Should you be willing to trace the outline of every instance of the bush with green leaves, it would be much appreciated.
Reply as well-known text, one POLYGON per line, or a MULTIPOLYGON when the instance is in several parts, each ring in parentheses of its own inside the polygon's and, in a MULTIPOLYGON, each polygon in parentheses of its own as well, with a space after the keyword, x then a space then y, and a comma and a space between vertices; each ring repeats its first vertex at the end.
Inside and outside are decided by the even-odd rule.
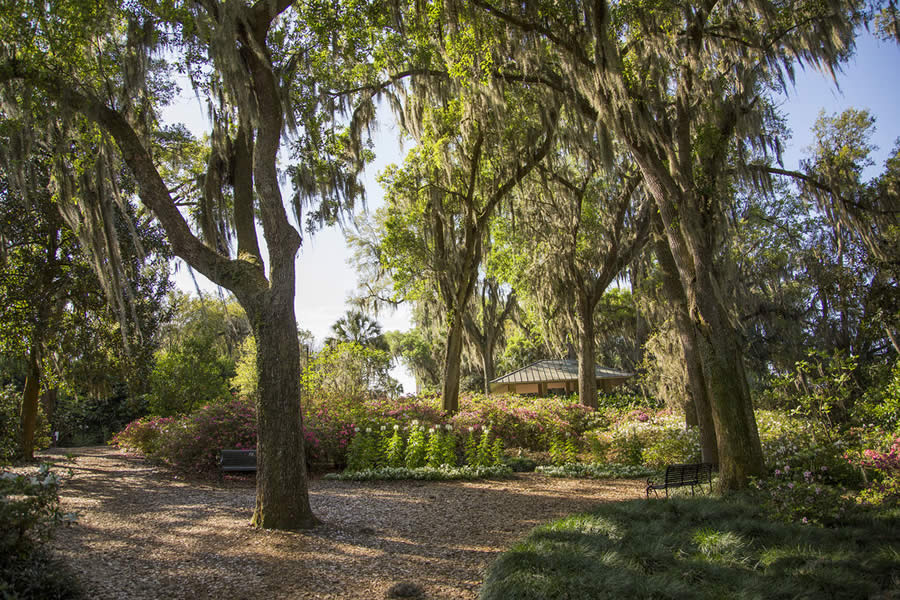
POLYGON ((900 430, 900 359, 894 364, 887 382, 882 386, 874 386, 866 391, 863 396, 853 407, 853 418, 858 423, 872 423, 890 431, 900 430))
POLYGON ((59 479, 56 474, 52 473, 48 464, 42 464, 36 474, 19 474, 7 471, 0 472, 0 556, 24 556, 35 547, 47 541, 55 528, 72 517, 61 512, 59 501, 59 479))
MULTIPOLYGON (((427 429, 414 419, 406 430, 397 425, 390 429, 374 430, 370 427, 363 430, 358 430, 348 446, 346 473, 362 472, 382 472, 385 468, 387 473, 414 472, 423 468, 434 470, 451 470, 457 467, 459 460, 458 446, 459 440, 458 434, 451 425, 437 425, 427 429)), ((503 440, 492 436, 489 429, 483 431, 476 437, 473 427, 464 444, 463 453, 464 467, 491 467, 504 465, 503 440)))
POLYGON ((56 528, 62 524, 72 522, 76 516, 62 513, 59 501, 59 479, 46 463, 35 473, 22 474, 3 471, 0 475, 0 597, 7 599, 43 598, 60 600, 81 597, 81 591, 73 575, 65 565, 52 558, 45 549, 45 545, 56 528))
POLYGON ((138 452, 146 456, 154 456, 159 452, 163 437, 163 433, 167 427, 177 420, 173 417, 143 417, 129 423, 124 429, 113 436, 109 443, 125 450, 138 452))
POLYGON ((879 450, 868 448, 853 456, 847 455, 847 459, 850 464, 861 469, 866 476, 866 488, 858 494, 857 501, 864 505, 895 508, 900 505, 900 436, 898 436, 887 449, 879 450))
POLYGON ((663 468, 667 465, 673 464, 696 463, 701 461, 699 429, 695 427, 685 427, 681 422, 675 423, 670 419, 649 436, 649 441, 643 449, 642 454, 642 464, 652 468, 663 468))
POLYGON ((52 421, 52 429, 59 434, 57 446, 65 447, 104 444, 129 423, 148 414, 147 395, 133 395, 126 384, 113 385, 112 393, 99 396, 87 394, 74 394, 67 390, 60 390, 52 421))
POLYGON ((201 337, 189 337, 168 348, 156 352, 155 363, 150 378, 149 411, 155 416, 169 416, 185 414, 230 395, 229 383, 234 374, 235 361, 227 356, 222 355, 214 340, 201 337))

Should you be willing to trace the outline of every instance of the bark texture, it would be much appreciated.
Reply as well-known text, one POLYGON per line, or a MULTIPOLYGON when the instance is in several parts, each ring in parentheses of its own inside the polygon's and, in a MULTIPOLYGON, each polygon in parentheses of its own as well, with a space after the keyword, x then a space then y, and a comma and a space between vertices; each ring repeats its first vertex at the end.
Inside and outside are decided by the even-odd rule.
POLYGON ((695 332, 691 323, 686 299, 671 252, 665 239, 658 237, 654 244, 657 258, 663 275, 663 288, 667 299, 671 306, 677 332, 682 343, 687 377, 689 402, 686 408, 686 423, 690 425, 694 424, 699 427, 701 442, 701 454, 703 462, 718 463, 718 446, 710 400, 697 344, 695 332))

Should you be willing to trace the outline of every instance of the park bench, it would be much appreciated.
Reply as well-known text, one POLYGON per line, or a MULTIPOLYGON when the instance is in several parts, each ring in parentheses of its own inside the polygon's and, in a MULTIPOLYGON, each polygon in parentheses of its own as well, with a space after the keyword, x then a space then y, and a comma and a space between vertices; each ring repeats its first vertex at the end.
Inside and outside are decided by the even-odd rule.
POLYGON ((668 498, 668 489, 673 488, 690 486, 692 496, 696 487, 700 487, 702 483, 707 482, 712 490, 712 473, 714 465, 710 463, 695 463, 691 464, 676 464, 667 466, 662 483, 648 479, 646 493, 648 500, 651 490, 658 496, 658 490, 665 490, 666 498, 668 498))
POLYGON ((219 467, 220 465, 220 473, 229 472, 254 472, 257 470, 256 455, 256 450, 224 449, 220 451, 219 467))

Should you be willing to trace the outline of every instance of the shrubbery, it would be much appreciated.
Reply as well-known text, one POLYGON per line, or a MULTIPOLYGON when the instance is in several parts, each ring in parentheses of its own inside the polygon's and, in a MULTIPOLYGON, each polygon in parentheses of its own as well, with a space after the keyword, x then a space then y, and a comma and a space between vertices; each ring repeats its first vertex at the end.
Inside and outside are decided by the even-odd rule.
MULTIPOLYGON (((180 470, 197 473, 210 473, 216 470, 219 450, 226 448, 250 449, 256 447, 256 416, 253 402, 246 399, 233 399, 228 401, 206 405, 185 416, 161 418, 145 418, 133 422, 113 438, 112 443, 122 448, 137 451, 152 459, 158 460, 180 470)), ((311 448, 311 454, 315 454, 315 448, 311 448)))
POLYGON ((49 538, 53 530, 61 524, 73 519, 73 515, 64 515, 60 509, 58 492, 60 480, 50 470, 48 465, 43 465, 37 473, 28 475, 5 472, 0 475, 0 597, 12 599, 19 598, 73 598, 79 595, 78 588, 63 566, 55 563, 43 549, 43 545, 49 538))

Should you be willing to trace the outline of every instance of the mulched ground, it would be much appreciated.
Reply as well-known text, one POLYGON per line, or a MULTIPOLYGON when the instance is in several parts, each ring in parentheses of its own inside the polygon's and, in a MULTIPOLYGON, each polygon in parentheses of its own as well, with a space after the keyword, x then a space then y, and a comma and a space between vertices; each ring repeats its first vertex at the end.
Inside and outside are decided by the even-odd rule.
POLYGON ((255 497, 253 476, 228 478, 224 483, 186 481, 169 471, 109 447, 74 449, 74 460, 67 460, 63 449, 45 453, 65 479, 62 491, 63 510, 79 512, 78 523, 59 531, 51 545, 57 555, 71 565, 90 598, 107 599, 179 598, 272 599, 288 598, 367 599, 397 597, 396 592, 421 590, 417 598, 476 599, 485 568, 496 556, 538 524, 606 502, 642 497, 644 484, 635 480, 576 480, 551 478, 529 472, 510 480, 467 482, 344 482, 315 479, 310 482, 310 505, 323 524, 314 530, 300 533, 256 530, 248 525, 255 497))

